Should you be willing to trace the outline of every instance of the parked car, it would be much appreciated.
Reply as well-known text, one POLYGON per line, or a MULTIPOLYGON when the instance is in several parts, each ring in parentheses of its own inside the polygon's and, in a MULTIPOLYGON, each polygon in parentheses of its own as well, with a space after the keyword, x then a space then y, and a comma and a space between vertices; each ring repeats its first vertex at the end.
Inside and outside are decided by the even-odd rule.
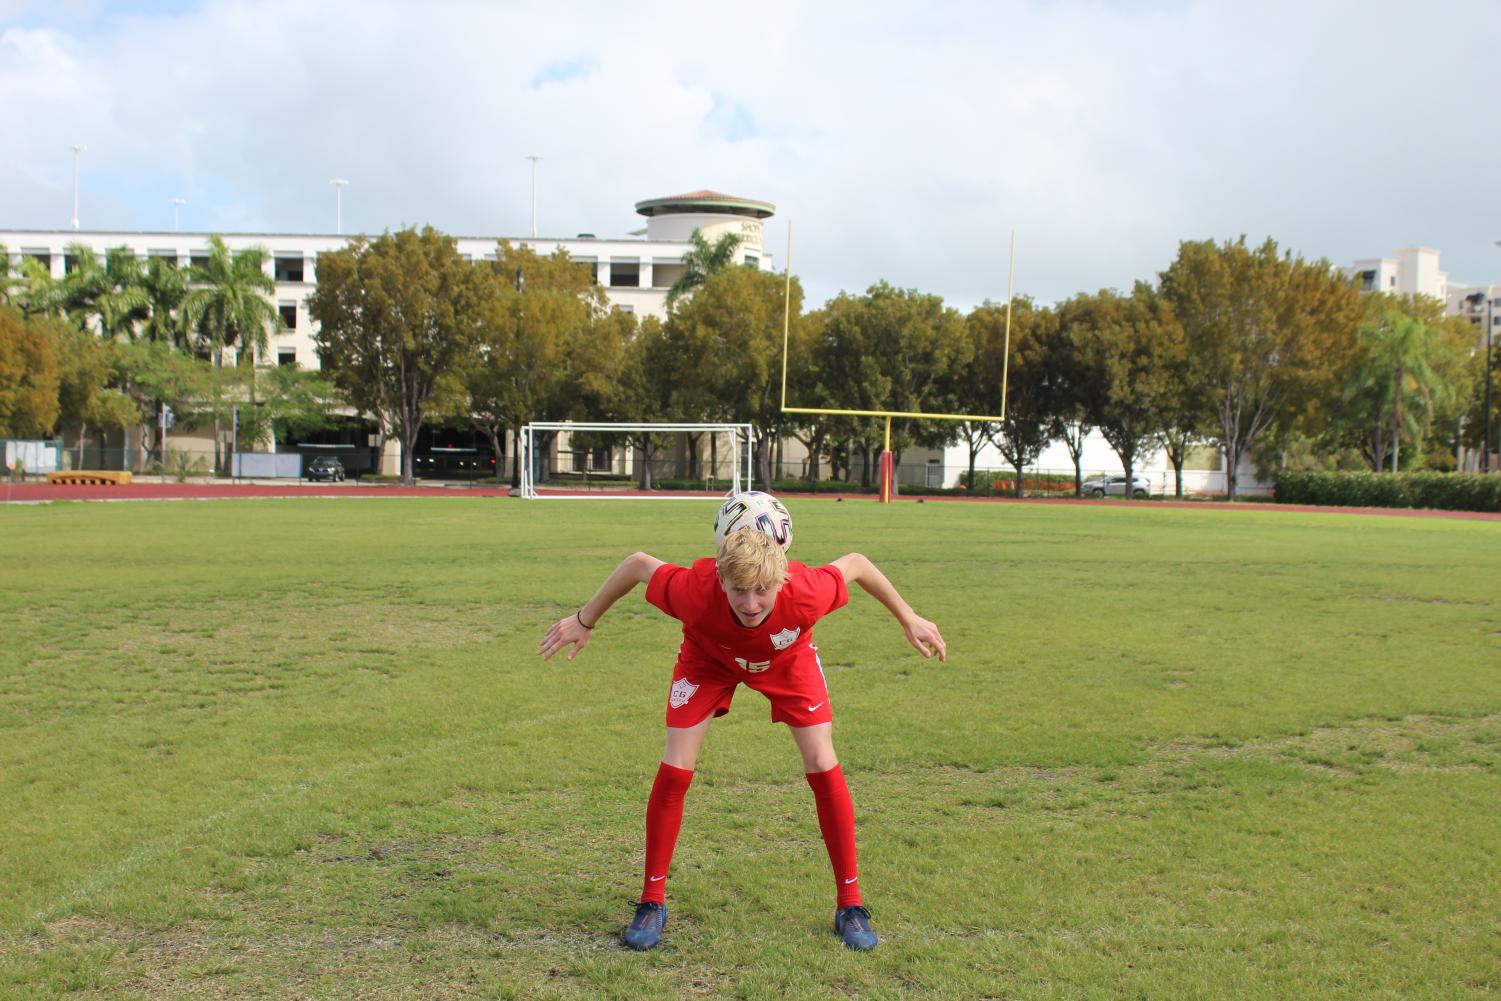
POLYGON ((314 458, 304 471, 304 476, 309 480, 343 481, 345 477, 345 470, 340 461, 332 456, 319 456, 314 458))
MULTIPOLYGON (((1126 496, 1126 478, 1123 474, 1086 480, 1082 484, 1082 490, 1085 496, 1095 497, 1114 496, 1126 496)), ((1132 476, 1132 495, 1139 498, 1149 496, 1151 489, 1150 481, 1142 477, 1132 476)))

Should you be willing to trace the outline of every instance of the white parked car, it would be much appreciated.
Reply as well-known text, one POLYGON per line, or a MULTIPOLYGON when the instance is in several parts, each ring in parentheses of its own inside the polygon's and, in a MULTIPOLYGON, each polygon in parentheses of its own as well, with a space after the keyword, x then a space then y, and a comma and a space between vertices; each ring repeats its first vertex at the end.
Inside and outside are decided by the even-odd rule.
MULTIPOLYGON (((1126 478, 1123 474, 1114 476, 1100 477, 1083 481, 1082 486, 1083 495, 1092 497, 1126 496, 1126 478)), ((1146 478, 1139 476, 1132 476, 1132 496, 1139 498, 1150 496, 1151 484, 1146 478)))

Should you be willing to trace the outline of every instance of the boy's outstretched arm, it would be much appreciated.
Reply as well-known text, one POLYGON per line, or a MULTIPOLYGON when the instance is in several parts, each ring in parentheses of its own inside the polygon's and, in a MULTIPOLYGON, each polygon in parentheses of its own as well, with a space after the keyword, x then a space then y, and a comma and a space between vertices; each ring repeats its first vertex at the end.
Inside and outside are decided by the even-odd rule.
POLYGON ((636 585, 649 582, 654 572, 664 562, 643 552, 637 552, 623 560, 605 580, 590 600, 576 612, 550 626, 536 652, 546 660, 565 647, 573 647, 566 657, 571 661, 587 644, 591 631, 603 615, 618 599, 631 591, 636 585))
POLYGON ((946 662, 946 645, 937 626, 930 621, 918 616, 884 575, 867 557, 858 553, 851 553, 833 561, 831 565, 839 569, 848 584, 858 583, 867 593, 883 604, 902 626, 910 644, 926 657, 931 657, 936 653, 941 662, 946 662))

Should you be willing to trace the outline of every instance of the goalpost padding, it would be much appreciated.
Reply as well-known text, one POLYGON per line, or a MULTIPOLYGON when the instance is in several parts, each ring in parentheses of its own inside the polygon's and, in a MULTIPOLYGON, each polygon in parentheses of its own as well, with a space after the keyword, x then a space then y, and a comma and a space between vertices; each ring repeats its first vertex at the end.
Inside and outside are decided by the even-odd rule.
POLYGON ((709 497, 731 496, 751 487, 754 427, 747 423, 641 423, 607 422, 535 422, 522 427, 520 457, 520 496, 527 499, 676 499, 699 500, 709 497), (625 433, 634 432, 695 433, 728 433, 730 438, 732 479, 728 492, 702 491, 636 492, 582 492, 562 490, 538 491, 534 474, 537 463, 535 432, 571 432, 625 433), (741 473, 742 456, 744 464, 744 479, 741 473))

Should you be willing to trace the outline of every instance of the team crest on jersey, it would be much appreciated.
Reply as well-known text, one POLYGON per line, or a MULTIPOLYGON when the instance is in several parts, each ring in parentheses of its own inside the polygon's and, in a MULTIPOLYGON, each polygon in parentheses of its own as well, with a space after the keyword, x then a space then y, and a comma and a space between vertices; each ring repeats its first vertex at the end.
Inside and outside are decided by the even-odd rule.
POLYGON ((771 642, 776 650, 780 651, 786 649, 794 643, 800 635, 800 627, 792 629, 785 629, 770 636, 771 642))
POLYGON ((690 682, 685 678, 675 679, 671 687, 669 704, 673 708, 680 708, 689 702, 700 686, 690 682))

